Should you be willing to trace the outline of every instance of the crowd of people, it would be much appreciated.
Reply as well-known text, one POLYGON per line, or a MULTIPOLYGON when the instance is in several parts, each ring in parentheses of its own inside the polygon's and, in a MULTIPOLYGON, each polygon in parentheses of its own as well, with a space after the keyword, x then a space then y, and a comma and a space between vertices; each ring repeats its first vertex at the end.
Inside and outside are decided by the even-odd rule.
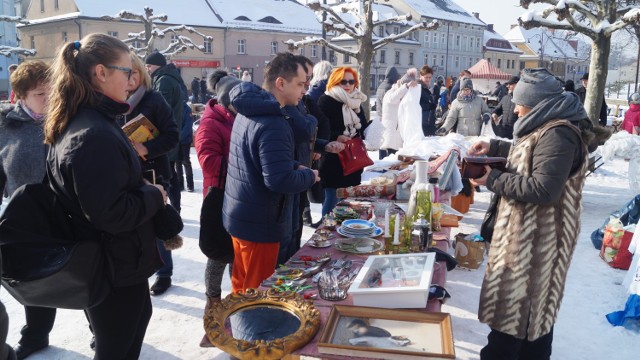
MULTIPOLYGON (((191 84, 192 101, 202 100, 206 106, 194 139, 188 90, 176 67, 157 51, 142 60, 117 38, 95 33, 62 46, 50 67, 41 61, 23 61, 10 76, 16 104, 2 110, 0 120, 0 185, 7 198, 21 185, 47 180, 70 213, 83 220, 76 230, 82 236, 105 238, 105 250, 113 265, 110 274, 111 290, 103 302, 84 311, 93 335, 95 359, 138 359, 152 312, 151 295, 160 296, 170 289, 174 263, 166 241, 159 239, 152 219, 168 204, 181 211, 181 191, 195 191, 189 152, 193 141, 203 174, 203 197, 217 193, 219 201, 211 203, 216 217, 202 219, 220 224, 220 235, 210 241, 229 241, 234 253, 227 260, 209 258, 203 275, 206 291, 205 311, 221 300, 223 272, 230 272, 233 293, 256 288, 299 249, 303 225, 312 225, 308 192, 315 188, 321 199, 323 216, 331 212, 338 202, 337 189, 361 184, 362 170, 346 175, 338 155, 352 138, 364 138, 371 119, 366 118, 367 96, 360 89, 358 70, 322 61, 316 64, 302 55, 279 53, 265 66, 263 86, 252 83, 248 71, 240 79, 224 70, 216 70, 205 79, 194 78, 191 84), (141 143, 128 139, 121 126, 142 113, 159 130, 156 137, 141 143), (147 280, 155 273, 156 278, 150 288, 147 280), (217 96, 206 100, 208 91, 217 96)), ((433 79, 433 70, 427 65, 400 73, 391 66, 377 92, 377 112, 383 126, 381 158, 429 137, 453 131, 465 136, 492 134, 514 142, 497 141, 474 143, 469 152, 476 155, 502 155, 510 159, 506 171, 489 168, 484 177, 470 181, 495 193, 498 216, 481 297, 479 317, 492 328, 482 359, 537 354, 532 358, 549 359, 555 322, 569 262, 577 238, 576 211, 570 204, 578 204, 594 130, 578 95, 545 69, 528 69, 496 88, 499 104, 491 111, 475 89, 467 69, 448 87, 443 78, 433 79), (512 242, 519 248, 530 247, 532 237, 545 244, 527 251, 511 252, 512 242), (504 262, 522 264, 517 272, 505 271, 504 262), (527 232, 522 228, 542 229, 556 223, 551 230, 527 232), (557 280, 550 284, 542 280, 551 276, 557 280), (438 129, 437 118, 444 118, 438 129), (532 279, 520 286, 525 277, 532 279)), ((49 335, 56 317, 56 308, 25 306, 25 323, 17 347, 0 346, 0 357, 24 359, 49 345, 49 335)), ((640 94, 631 96, 635 119, 628 129, 637 135, 640 94)), ((0 316, 0 330, 6 329, 6 316, 0 316)), ((199 346, 212 346, 205 334, 199 346)))

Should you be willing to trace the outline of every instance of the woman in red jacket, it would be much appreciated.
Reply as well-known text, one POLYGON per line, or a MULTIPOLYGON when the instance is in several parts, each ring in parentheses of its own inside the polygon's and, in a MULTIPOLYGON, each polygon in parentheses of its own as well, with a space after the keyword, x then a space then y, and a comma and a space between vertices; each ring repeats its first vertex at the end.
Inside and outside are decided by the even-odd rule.
POLYGON ((629 102, 629 108, 625 114, 624 120, 622 124, 622 129, 626 131, 631 134, 640 135, 640 94, 635 93, 630 96, 629 102))
MULTIPOLYGON (((235 112, 230 104, 229 93, 233 87, 242 81, 229 75, 225 71, 219 70, 210 75, 208 82, 208 89, 217 95, 217 102, 211 99, 207 104, 195 137, 195 146, 199 162, 203 172, 203 196, 207 195, 208 191, 212 188, 224 189, 228 162, 231 133, 235 117, 235 112)), ((205 312, 216 302, 221 301, 221 282, 227 263, 232 264, 232 256, 229 262, 216 260, 209 257, 205 272, 205 280, 207 300, 205 312)), ((210 347, 212 346, 205 334, 200 344, 201 347, 210 347)), ((222 218, 213 220, 222 223, 222 218)), ((221 216, 221 202, 219 212, 221 216)), ((228 272, 231 273, 231 265, 228 272)))

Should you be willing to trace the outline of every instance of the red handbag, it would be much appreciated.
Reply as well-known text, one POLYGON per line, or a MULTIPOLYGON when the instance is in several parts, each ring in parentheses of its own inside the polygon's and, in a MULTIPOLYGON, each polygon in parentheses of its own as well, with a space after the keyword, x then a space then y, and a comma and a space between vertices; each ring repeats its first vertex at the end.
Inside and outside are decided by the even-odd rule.
POLYGON ((338 154, 343 170, 343 174, 346 176, 361 170, 367 166, 372 165, 374 162, 369 158, 366 147, 362 139, 357 137, 350 140, 345 143, 345 148, 340 152, 338 154))

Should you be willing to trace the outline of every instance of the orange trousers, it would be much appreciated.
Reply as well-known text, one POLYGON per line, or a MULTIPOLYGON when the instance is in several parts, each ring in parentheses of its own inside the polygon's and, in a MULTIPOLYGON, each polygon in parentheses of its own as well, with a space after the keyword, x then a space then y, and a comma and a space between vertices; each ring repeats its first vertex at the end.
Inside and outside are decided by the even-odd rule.
POLYGON ((249 288, 258 288, 263 281, 273 274, 277 261, 279 249, 279 243, 259 243, 240 239, 232 236, 234 251, 234 259, 232 271, 232 278, 231 280, 233 293, 242 292, 249 288))

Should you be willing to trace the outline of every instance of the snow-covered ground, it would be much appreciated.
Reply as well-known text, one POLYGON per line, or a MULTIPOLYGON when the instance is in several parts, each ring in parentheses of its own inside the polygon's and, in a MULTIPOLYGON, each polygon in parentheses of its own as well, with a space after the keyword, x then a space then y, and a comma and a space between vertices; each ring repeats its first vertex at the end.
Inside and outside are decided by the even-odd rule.
MULTIPOLYGON (((617 158, 589 176, 584 191, 582 225, 579 241, 570 270, 564 299, 554 333, 553 359, 605 359, 628 360, 637 359, 640 352, 640 335, 620 327, 609 326, 604 314, 623 309, 627 294, 620 284, 626 272, 608 267, 598 256, 589 239, 590 232, 600 225, 609 213, 621 207, 636 194, 629 190, 627 179, 627 162, 617 158)), ((198 249, 199 212, 201 203, 202 176, 193 150, 191 157, 196 179, 196 193, 182 193, 182 213, 185 224, 183 248, 174 252, 174 268, 173 285, 167 293, 159 297, 152 297, 154 307, 140 359, 229 359, 228 355, 215 348, 204 349, 197 346, 203 334, 202 314, 205 301, 203 275, 206 259, 198 249)), ((442 310, 452 314, 457 359, 479 359, 479 351, 486 342, 488 327, 477 321, 478 298, 484 267, 474 271, 456 270, 449 272, 446 287, 452 295, 442 310)), ((93 358, 93 353, 89 346, 91 336, 84 314, 80 311, 59 310, 55 326, 50 335, 50 347, 28 358, 35 360, 63 359, 68 360, 93 358)), ((453 229, 453 234, 460 232, 471 232, 478 229, 491 194, 485 190, 476 194, 475 203, 462 221, 460 229, 453 229)), ((8 343, 14 346, 19 339, 19 331, 24 322, 24 313, 21 305, 2 290, 0 296, 10 316, 8 343)), ((223 286, 224 295, 230 291, 229 277, 225 274, 223 286)), ((320 205, 313 205, 314 219, 319 219, 320 205)), ((305 240, 313 230, 305 227, 305 240)))

